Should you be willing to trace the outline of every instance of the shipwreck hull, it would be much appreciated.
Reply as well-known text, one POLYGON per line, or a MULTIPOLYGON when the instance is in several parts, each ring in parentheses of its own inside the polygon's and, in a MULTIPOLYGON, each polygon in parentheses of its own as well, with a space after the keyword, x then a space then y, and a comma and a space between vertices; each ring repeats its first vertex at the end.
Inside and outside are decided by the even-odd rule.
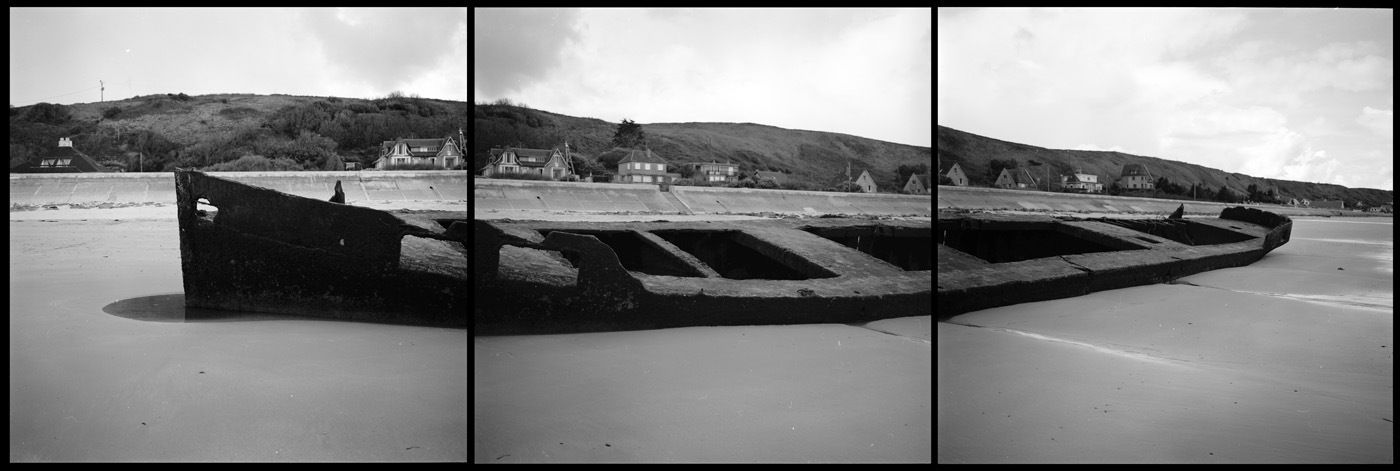
POLYGON ((1218 219, 1089 219, 1045 216, 940 214, 939 218, 938 265, 938 316, 941 321, 971 311, 1022 303, 1073 297, 1097 291, 1168 282, 1186 276, 1217 269, 1244 266, 1263 258, 1267 253, 1289 241, 1293 222, 1287 217, 1248 207, 1226 208, 1218 219))
POLYGON ((931 314, 931 229, 928 222, 771 220, 757 221, 681 223, 592 223, 475 221, 474 253, 478 257, 473 277, 477 280, 475 327, 481 334, 525 334, 650 329, 693 326, 867 322, 880 319, 931 314))
POLYGON ((291 314, 338 319, 440 326, 467 326, 467 283, 464 222, 452 230, 419 221, 414 223, 387 212, 306 198, 189 171, 177 171, 176 185, 185 303, 191 307, 291 314), (201 199, 218 211, 200 211, 201 199), (415 241, 405 244, 404 239, 411 236, 415 241))

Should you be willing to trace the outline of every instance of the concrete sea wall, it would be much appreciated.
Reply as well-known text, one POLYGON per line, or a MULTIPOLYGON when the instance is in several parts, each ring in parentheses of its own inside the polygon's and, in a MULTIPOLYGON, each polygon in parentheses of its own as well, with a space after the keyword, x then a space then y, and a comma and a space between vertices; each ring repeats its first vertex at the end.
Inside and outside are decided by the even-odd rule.
MULTIPOLYGON (((309 198, 328 199, 333 195, 336 181, 340 181, 347 201, 365 200, 376 201, 466 201, 471 176, 469 171, 361 171, 331 172, 216 172, 212 175, 309 198)), ((100 203, 175 203, 175 182, 173 173, 90 173, 86 174, 32 174, 10 175, 10 205, 42 205, 100 203)))
POLYGON ((872 215, 918 215, 927 216, 932 214, 932 200, 931 196, 885 194, 843 193, 785 190, 765 190, 734 188, 693 187, 671 187, 671 191, 695 213, 738 213, 761 212, 824 214, 834 213, 872 215))

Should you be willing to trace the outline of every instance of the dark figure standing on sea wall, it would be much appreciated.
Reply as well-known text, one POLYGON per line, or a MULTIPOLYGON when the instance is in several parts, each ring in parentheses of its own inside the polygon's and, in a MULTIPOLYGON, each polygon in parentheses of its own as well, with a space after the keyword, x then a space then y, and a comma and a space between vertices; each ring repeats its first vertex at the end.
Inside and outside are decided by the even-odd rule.
POLYGON ((329 201, 335 203, 345 204, 345 195, 342 189, 341 181, 337 180, 335 187, 335 192, 329 201))

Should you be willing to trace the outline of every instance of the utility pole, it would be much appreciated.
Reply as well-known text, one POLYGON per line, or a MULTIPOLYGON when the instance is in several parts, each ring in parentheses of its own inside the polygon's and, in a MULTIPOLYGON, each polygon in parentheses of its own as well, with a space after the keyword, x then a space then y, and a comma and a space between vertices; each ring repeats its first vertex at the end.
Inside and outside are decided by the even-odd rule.
POLYGON ((105 85, 102 80, 99 80, 100 86, 100 100, 101 102, 105 102, 105 85))

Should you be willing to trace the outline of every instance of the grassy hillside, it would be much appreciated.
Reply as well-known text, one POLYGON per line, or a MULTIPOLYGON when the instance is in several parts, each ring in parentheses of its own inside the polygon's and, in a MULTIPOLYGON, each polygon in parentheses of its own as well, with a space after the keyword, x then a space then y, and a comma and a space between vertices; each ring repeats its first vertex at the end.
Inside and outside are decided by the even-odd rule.
POLYGON ((397 138, 441 138, 465 128, 468 103, 407 97, 396 93, 380 99, 238 94, 187 96, 183 94, 149 95, 111 102, 58 105, 43 103, 10 109, 10 167, 53 149, 59 137, 73 138, 74 147, 108 166, 135 171, 168 171, 174 167, 226 168, 229 162, 255 157, 279 162, 277 168, 318 169, 340 168, 340 162, 359 162, 367 166, 378 157, 380 142, 397 138))
MULTIPOLYGON (((932 165, 932 149, 834 133, 786 129, 750 123, 658 123, 641 125, 651 150, 673 164, 694 161, 738 162, 742 171, 767 170, 787 173, 797 181, 824 187, 843 180, 849 160, 853 179, 867 168, 884 192, 902 188, 904 182, 895 183, 897 168, 901 165, 932 165)), ((476 169, 486 165, 490 147, 495 146, 520 146, 528 148, 561 148, 566 139, 574 154, 591 160, 612 149, 611 141, 618 124, 591 118, 580 118, 515 106, 477 104, 474 113, 475 138, 473 147, 476 169)), ((608 171, 617 171, 614 164, 608 171)))
POLYGON ((1144 164, 1154 178, 1165 177, 1174 183, 1187 187, 1197 183, 1215 189, 1227 187, 1242 195, 1250 185, 1254 184, 1261 188, 1276 188, 1283 198, 1303 198, 1311 200, 1344 200, 1349 207, 1362 200, 1368 206, 1393 201, 1393 191, 1373 189, 1355 189, 1332 184, 1301 182, 1254 177, 1238 173, 1231 173, 1194 164, 1151 157, 1114 152, 1048 149, 990 138, 938 125, 937 145, 939 157, 944 162, 959 162, 973 185, 990 186, 997 176, 987 174, 992 159, 1015 159, 1021 167, 1031 169, 1037 179, 1044 179, 1047 165, 1052 182, 1058 182, 1058 174, 1068 174, 1078 167, 1083 173, 1095 174, 1107 186, 1119 178, 1124 164, 1133 163, 1144 164), (1046 165, 1033 168, 1027 164, 1030 159, 1046 165))

